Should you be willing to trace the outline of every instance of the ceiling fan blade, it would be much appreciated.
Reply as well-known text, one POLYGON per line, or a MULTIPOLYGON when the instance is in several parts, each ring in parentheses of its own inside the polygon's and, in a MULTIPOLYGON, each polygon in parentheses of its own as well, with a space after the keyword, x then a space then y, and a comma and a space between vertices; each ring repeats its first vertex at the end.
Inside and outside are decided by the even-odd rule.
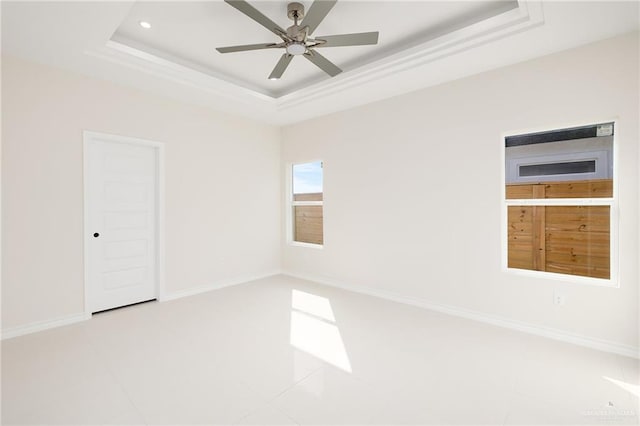
POLYGON ((307 34, 309 35, 313 33, 318 26, 334 6, 338 0, 315 0, 305 15, 301 24, 299 25, 309 27, 307 34))
POLYGON ((323 36, 319 36, 315 37, 315 40, 327 42, 314 46, 314 48, 327 47, 353 46, 362 45, 372 45, 377 44, 379 32, 367 32, 365 33, 359 33, 335 35, 323 36))
POLYGON ((243 0, 225 0, 225 2, 235 8, 277 35, 286 34, 286 31, 247 2, 243 0))
POLYGON ((276 65, 269 77, 269 79, 278 79, 281 77, 291 61, 294 55, 288 54, 289 53, 284 53, 276 65))
POLYGON ((247 51, 265 49, 283 47, 279 45, 274 43, 267 44, 260 44, 242 45, 226 47, 220 47, 215 49, 221 53, 230 53, 234 52, 247 51))
POLYGON ((319 53, 314 50, 309 50, 309 53, 305 53, 303 56, 313 63, 332 77, 333 77, 342 72, 342 70, 319 53))

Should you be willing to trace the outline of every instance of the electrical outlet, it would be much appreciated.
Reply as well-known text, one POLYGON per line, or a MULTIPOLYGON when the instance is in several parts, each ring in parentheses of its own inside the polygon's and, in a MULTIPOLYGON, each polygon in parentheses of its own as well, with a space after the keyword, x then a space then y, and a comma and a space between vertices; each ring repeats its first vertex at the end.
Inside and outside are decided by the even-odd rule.
POLYGON ((566 301, 566 296, 563 294, 556 291, 554 291, 553 300, 554 305, 565 305, 566 301))

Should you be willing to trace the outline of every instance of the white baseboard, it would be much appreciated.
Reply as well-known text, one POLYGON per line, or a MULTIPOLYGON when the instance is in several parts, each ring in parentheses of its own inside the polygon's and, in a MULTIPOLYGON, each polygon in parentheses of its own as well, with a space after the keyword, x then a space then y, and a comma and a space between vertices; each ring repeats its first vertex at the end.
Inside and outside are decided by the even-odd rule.
POLYGON ((89 319, 92 316, 83 312, 53 319, 35 322, 19 326, 11 327, 2 330, 2 340, 8 339, 32 333, 79 322, 89 319))
MULTIPOLYGON (((86 320, 91 318, 91 314, 85 314, 84 312, 50 320, 41 321, 4 329, 2 331, 1 339, 4 340, 57 327, 64 326, 86 320)), ((160 302, 172 300, 199 294, 210 291, 244 283, 281 274, 280 269, 266 274, 244 276, 230 280, 214 283, 209 285, 192 288, 166 294, 159 298, 160 302)))
POLYGON ((191 296, 219 289, 253 281, 278 275, 282 273, 279 269, 268 273, 257 275, 249 275, 236 278, 187 289, 164 294, 159 298, 159 302, 163 302, 191 296))
POLYGON ((455 306, 432 302, 422 299, 404 296, 388 291, 346 284, 335 280, 312 275, 283 271, 284 275, 306 280, 346 290, 392 301, 469 319, 497 326, 520 331, 560 341, 574 344, 598 350, 634 358, 640 358, 640 348, 616 342, 581 335, 557 329, 532 324, 455 306))

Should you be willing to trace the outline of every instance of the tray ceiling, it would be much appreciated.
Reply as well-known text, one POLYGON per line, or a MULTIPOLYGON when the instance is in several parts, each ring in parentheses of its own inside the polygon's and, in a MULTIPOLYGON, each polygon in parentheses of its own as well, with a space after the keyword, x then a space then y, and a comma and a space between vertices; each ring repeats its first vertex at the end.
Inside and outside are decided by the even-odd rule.
MULTIPOLYGON (((151 1, 130 2, 112 1, 2 1, 2 52, 38 62, 107 80, 182 101, 274 124, 288 124, 368 103, 637 30, 639 26, 639 2, 625 1, 387 1, 339 0, 313 35, 325 35, 379 31, 379 44, 374 46, 323 48, 322 54, 345 71, 332 78, 302 58, 295 58, 280 80, 272 81, 267 78, 282 52, 271 50, 219 54, 215 47, 278 41, 274 35, 223 1, 181 2, 151 1), (142 29, 138 23, 143 20, 151 23, 151 29, 142 29)), ((249 0, 251 4, 282 27, 290 26, 286 13, 287 1, 267 1, 249 0)), ((307 10, 313 2, 304 0, 307 10)))
MULTIPOLYGON (((214 47, 263 43, 280 42, 279 38, 240 12, 223 2, 138 2, 132 8, 111 39, 120 43, 199 70, 213 76, 272 97, 279 97, 330 78, 310 62, 296 57, 281 79, 273 81, 267 78, 284 51, 276 49, 220 54, 214 47), (152 28, 145 29, 138 24, 142 21, 150 23, 152 28)), ((346 72, 355 71, 360 67, 499 14, 518 8, 517 1, 418 2, 414 1, 339 1, 315 31, 314 36, 379 31, 379 44, 372 46, 338 47, 322 49, 322 54, 346 72)), ((251 5, 284 28, 294 23, 287 18, 287 3, 282 1, 253 1, 251 5)), ((313 2, 304 1, 307 10, 313 2)))

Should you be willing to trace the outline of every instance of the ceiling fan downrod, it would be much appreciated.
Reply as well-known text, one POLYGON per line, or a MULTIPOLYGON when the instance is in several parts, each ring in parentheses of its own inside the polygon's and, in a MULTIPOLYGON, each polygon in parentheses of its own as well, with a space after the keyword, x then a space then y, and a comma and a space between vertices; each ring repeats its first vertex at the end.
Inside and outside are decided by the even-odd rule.
POLYGON ((304 6, 300 3, 296 2, 288 3, 287 10, 287 16, 294 21, 294 24, 286 29, 287 35, 291 42, 284 41, 287 43, 287 49, 288 53, 296 55, 297 54, 302 54, 306 52, 306 45, 308 29, 308 26, 300 27, 298 23, 299 19, 303 19, 305 15, 304 6))

